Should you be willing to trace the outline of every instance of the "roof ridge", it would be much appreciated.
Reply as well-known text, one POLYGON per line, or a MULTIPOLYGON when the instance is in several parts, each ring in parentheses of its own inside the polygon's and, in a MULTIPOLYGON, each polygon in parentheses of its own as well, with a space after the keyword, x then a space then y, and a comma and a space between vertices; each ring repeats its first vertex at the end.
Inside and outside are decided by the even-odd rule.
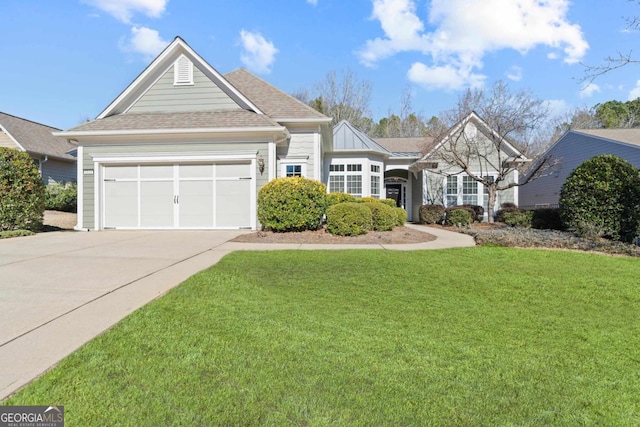
POLYGON ((20 117, 7 113, 0 111, 0 114, 4 115, 20 120, 27 122, 45 127, 56 130, 60 131, 62 129, 58 128, 31 120, 20 117))

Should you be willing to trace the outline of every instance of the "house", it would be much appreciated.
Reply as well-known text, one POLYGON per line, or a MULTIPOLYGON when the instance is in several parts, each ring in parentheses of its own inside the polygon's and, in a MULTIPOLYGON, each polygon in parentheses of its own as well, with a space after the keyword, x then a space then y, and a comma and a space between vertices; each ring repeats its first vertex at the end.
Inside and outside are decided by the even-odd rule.
POLYGON ((76 147, 63 138, 54 136, 51 132, 58 132, 58 129, 8 114, 0 111, 0 147, 7 147, 27 152, 35 162, 46 185, 60 183, 76 181, 76 158, 73 154, 76 147))
MULTIPOLYGON (((571 130, 566 133, 543 154, 540 159, 549 158, 551 166, 537 178, 522 187, 520 193, 520 207, 527 209, 546 207, 558 207, 561 188, 569 174, 577 167, 585 161, 598 155, 612 154, 624 159, 640 169, 640 129, 589 129, 587 130, 571 130)), ((529 178, 526 172, 522 179, 529 178)))
MULTIPOLYGON (((408 210, 409 219, 417 219, 418 207, 427 200, 427 183, 436 179, 423 169, 433 161, 424 162, 423 139, 401 141, 386 139, 375 141, 344 121, 332 128, 330 119, 243 69, 222 75, 196 53, 183 39, 177 36, 161 54, 114 100, 92 121, 56 134, 77 146, 78 166, 78 229, 257 229, 257 192, 265 183, 278 177, 301 176, 322 181, 330 191, 344 191, 358 196, 391 197, 408 210)), ((484 193, 476 186, 479 201, 484 193)), ((445 203, 459 203, 451 197, 445 203)), ((463 179, 458 190, 463 193, 463 179)))
MULTIPOLYGON (((418 138, 371 138, 343 120, 334 127, 332 151, 325 154, 325 160, 329 191, 341 191, 360 196, 395 198, 397 205, 407 210, 409 220, 417 220, 420 206, 424 204, 440 204, 446 207, 464 204, 483 205, 487 212, 488 202, 488 193, 483 185, 466 174, 459 167, 448 162, 445 153, 451 151, 451 145, 464 134, 466 143, 480 144, 483 160, 473 153, 467 153, 470 162, 469 172, 478 176, 496 179, 499 174, 503 175, 507 183, 518 183, 518 171, 509 162, 523 163, 529 161, 516 147, 499 137, 475 112, 471 112, 438 140, 426 137, 418 138), (499 141, 499 151, 493 141, 499 141)), ((507 202, 517 203, 518 187, 516 186, 498 193, 494 209, 507 202)))

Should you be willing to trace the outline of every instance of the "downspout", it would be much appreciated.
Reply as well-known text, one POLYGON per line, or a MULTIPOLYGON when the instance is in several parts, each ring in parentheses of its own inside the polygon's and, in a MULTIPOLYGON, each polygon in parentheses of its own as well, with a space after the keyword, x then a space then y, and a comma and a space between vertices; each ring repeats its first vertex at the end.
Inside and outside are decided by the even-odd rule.
MULTIPOLYGON (((39 172, 41 176, 42 177, 43 177, 42 166, 42 164, 47 162, 48 160, 48 155, 46 155, 45 154, 44 159, 40 160, 39 165, 39 172)), ((44 184, 47 185, 48 185, 48 182, 44 184)))

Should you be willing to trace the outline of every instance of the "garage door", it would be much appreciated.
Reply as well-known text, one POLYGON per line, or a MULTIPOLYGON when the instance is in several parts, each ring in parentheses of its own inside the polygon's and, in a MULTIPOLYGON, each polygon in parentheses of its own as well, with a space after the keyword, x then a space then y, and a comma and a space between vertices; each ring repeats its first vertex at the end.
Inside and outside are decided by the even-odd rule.
POLYGON ((251 163, 168 164, 108 165, 103 168, 103 228, 187 229, 246 228, 252 226, 253 186, 251 175, 251 163))

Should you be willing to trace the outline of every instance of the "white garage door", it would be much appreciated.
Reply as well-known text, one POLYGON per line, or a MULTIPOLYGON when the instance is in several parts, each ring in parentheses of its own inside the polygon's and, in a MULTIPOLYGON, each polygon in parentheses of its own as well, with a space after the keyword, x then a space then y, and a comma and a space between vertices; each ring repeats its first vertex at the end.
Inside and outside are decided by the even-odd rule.
POLYGON ((251 162, 241 163, 109 165, 103 168, 103 228, 137 228, 160 229, 183 228, 192 229, 231 228, 244 228, 252 226, 253 188, 251 174, 251 162))

